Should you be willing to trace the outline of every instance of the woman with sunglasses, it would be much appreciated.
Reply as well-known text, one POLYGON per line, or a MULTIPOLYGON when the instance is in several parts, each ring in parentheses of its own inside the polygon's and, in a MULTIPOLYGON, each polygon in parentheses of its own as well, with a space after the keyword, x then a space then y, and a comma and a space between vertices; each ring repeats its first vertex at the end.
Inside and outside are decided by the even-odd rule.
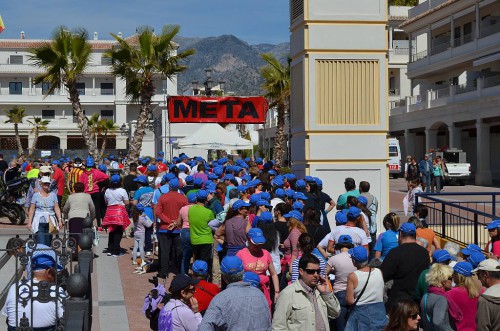
POLYGON ((400 300, 395 303, 392 309, 389 314, 389 322, 384 331, 409 331, 418 330, 419 322, 421 318, 419 314, 419 309, 418 305, 414 301, 408 300, 400 300))
POLYGON ((453 270, 450 266, 436 263, 431 266, 426 276, 426 280, 429 285, 428 292, 423 297, 420 304, 422 315, 422 325, 425 330, 439 330, 448 331, 455 330, 453 323, 449 322, 452 320, 463 320, 463 315, 461 309, 456 305, 454 301, 450 299, 447 293, 452 288, 453 270))
POLYGON ((199 312, 198 302, 194 297, 195 285, 199 283, 199 279, 192 278, 184 274, 178 274, 173 279, 169 289, 171 295, 170 299, 161 310, 158 320, 158 330, 194 331, 197 331, 202 320, 202 316, 199 312))
POLYGON ((52 238, 51 234, 48 232, 50 227, 49 222, 55 227, 60 228, 64 225, 62 223, 61 212, 58 203, 56 192, 50 192, 51 180, 49 177, 42 177, 40 180, 41 186, 41 190, 33 194, 33 195, 29 209, 27 228, 35 234, 35 239, 37 243, 47 245, 45 246, 50 246, 52 238))
POLYGON ((263 245, 266 241, 262 231, 260 228, 251 228, 248 232, 247 236, 248 240, 248 246, 237 253, 236 256, 240 258, 243 263, 244 271, 252 271, 259 275, 261 288, 271 310, 271 303, 276 303, 279 293, 279 282, 275 267, 274 267, 271 255, 267 250, 263 249, 263 245), (271 301, 270 286, 270 277, 271 277, 275 291, 274 298, 274 302, 271 301))
POLYGON ((384 280, 380 269, 372 268, 368 265, 368 253, 365 247, 361 246, 357 246, 348 251, 351 257, 353 263, 357 270, 349 274, 347 279, 346 298, 346 303, 351 306, 351 310, 346 317, 347 323, 344 331, 350 331, 379 330, 383 330, 387 323, 386 311, 383 298, 384 294, 384 280))
POLYGON ((453 275, 453 281, 456 285, 447 294, 461 309, 462 311, 467 312, 461 321, 458 320, 454 321, 458 331, 464 330, 476 330, 476 316, 479 297, 484 290, 481 285, 473 275, 473 265, 468 262, 458 262, 453 267, 454 274, 453 275))
POLYGON ((486 226, 489 235, 491 240, 487 243, 486 248, 487 253, 488 251, 488 256, 491 258, 498 259, 500 256, 500 219, 495 219, 486 226))

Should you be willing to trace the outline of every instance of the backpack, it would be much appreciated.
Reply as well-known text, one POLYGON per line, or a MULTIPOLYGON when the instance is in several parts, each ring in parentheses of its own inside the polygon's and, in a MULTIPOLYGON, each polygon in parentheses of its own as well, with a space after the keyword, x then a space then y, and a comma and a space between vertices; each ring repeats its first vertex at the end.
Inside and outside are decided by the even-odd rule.
POLYGON ((152 289, 145 298, 143 304, 142 311, 145 315, 150 321, 150 328, 153 330, 158 330, 158 322, 160 311, 157 307, 160 302, 164 301, 164 297, 168 295, 163 285, 159 284, 152 289))
MULTIPOLYGON (((165 307, 159 311, 158 322, 158 331, 172 331, 174 330, 172 313, 174 309, 178 308, 180 306, 176 306, 169 310, 165 309, 165 307)), ((182 324, 182 319, 181 322, 182 324)))

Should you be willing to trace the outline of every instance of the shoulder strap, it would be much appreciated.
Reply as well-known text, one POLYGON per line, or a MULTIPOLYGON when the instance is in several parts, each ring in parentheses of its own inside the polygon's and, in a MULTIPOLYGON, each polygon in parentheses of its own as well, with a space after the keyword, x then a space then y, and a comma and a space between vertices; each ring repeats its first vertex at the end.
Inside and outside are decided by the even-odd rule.
POLYGON ((434 331, 434 325, 431 318, 430 317, 427 312, 427 305, 428 293, 425 293, 423 297, 424 301, 424 312, 427 320, 431 327, 431 330, 434 331))
POLYGON ((202 287, 201 285, 197 284, 194 286, 196 287, 208 294, 212 297, 216 296, 215 295, 211 293, 207 290, 202 287))
POLYGON ((369 282, 369 280, 371 275, 372 269, 370 268, 369 274, 366 282, 362 290, 356 299, 353 305, 351 306, 352 308, 355 307, 358 302, 364 293, 369 282))

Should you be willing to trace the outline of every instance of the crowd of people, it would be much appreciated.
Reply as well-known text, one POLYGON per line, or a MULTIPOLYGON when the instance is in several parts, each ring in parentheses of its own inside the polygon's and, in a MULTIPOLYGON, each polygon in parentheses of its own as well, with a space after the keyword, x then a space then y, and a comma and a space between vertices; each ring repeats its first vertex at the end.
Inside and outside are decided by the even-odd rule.
MULTIPOLYGON (((51 236, 68 220, 69 233, 77 238, 82 230, 82 220, 88 215, 93 219, 98 230, 108 232, 107 256, 113 258, 125 255, 120 241, 129 234, 135 239, 131 257, 133 272, 139 274, 158 272, 151 280, 156 286, 146 297, 143 309, 153 330, 416 330, 500 330, 500 264, 500 220, 494 220, 487 227, 492 240, 484 249, 488 255, 484 255, 480 247, 472 244, 461 250, 456 244, 448 243, 441 250, 441 242, 425 222, 429 210, 422 204, 412 205, 412 216, 404 223, 396 213, 389 213, 382 218, 383 229, 377 228, 378 200, 370 191, 370 182, 344 179, 345 192, 334 200, 324 191, 321 178, 308 176, 298 178, 272 162, 259 158, 230 160, 226 157, 209 162, 200 157, 191 158, 184 154, 167 161, 161 152, 156 158, 146 157, 128 165, 127 174, 120 170, 123 165, 111 155, 99 165, 91 158, 70 160, 66 158, 12 163, 17 172, 33 176, 32 170, 38 170, 29 189, 25 207, 29 210, 27 225, 41 244, 50 243, 51 236), (167 278, 174 276, 166 290, 167 278), (63 199, 65 188, 71 194, 63 199)), ((423 169, 429 173, 434 166, 426 160, 423 169)), ((8 316, 13 312, 4 307, 3 312, 8 316)), ((417 178, 428 175, 419 170, 417 178)))

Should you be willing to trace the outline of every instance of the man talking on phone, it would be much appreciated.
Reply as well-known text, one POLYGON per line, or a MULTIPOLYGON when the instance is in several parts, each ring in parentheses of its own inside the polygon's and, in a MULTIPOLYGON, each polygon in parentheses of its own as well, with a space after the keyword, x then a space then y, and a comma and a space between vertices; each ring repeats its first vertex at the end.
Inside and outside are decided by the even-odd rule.
POLYGON ((340 305, 325 278, 320 275, 320 262, 317 257, 311 254, 303 254, 299 261, 299 280, 286 287, 281 293, 279 297, 276 305, 272 327, 272 331, 285 330, 315 331, 330 331, 328 318, 334 319, 338 317, 340 312, 340 305))

